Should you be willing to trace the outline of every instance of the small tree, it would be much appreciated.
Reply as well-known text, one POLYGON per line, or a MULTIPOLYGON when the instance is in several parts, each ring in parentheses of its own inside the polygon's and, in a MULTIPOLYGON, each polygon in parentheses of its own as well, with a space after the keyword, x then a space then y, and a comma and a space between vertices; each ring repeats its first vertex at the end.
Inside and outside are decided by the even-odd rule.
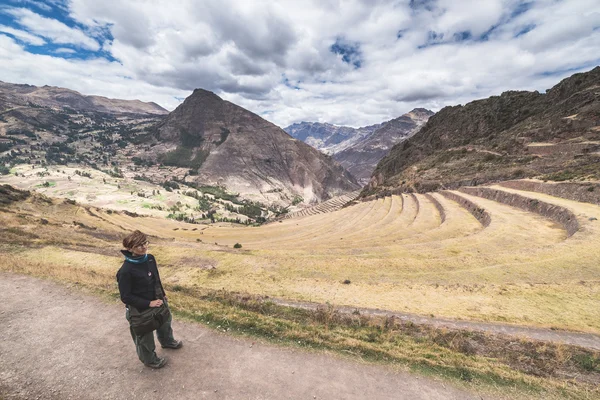
POLYGON ((235 243, 233 247, 237 249, 238 248, 242 248, 242 245, 239 243, 235 243))

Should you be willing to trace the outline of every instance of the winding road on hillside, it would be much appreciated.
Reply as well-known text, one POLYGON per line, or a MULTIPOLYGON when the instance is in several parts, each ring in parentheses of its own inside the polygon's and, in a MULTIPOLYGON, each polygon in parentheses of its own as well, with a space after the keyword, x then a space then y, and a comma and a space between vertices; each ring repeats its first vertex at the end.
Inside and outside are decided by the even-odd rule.
POLYGON ((2 272, 0 276, 0 324, 3 338, 0 342, 0 400, 43 399, 276 399, 489 399, 487 395, 463 391, 443 382, 410 374, 390 367, 367 364, 330 354, 285 348, 246 338, 234 337, 216 332, 200 325, 174 321, 175 335, 186 343, 181 350, 159 350, 159 354, 169 356, 169 364, 159 371, 146 368, 138 361, 121 304, 108 304, 75 289, 45 280, 2 272))

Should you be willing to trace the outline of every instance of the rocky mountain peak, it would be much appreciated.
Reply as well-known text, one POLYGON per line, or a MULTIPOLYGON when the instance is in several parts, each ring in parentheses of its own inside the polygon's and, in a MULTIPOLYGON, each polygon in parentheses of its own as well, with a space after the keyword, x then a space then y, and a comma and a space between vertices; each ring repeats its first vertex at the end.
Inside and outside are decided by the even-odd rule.
POLYGON ((224 186, 247 197, 269 202, 280 200, 284 203, 298 197, 307 202, 319 201, 356 189, 358 185, 355 180, 334 161, 302 142, 293 139, 280 128, 253 113, 223 99, 209 91, 197 89, 161 123, 156 127, 154 136, 158 142, 152 147, 152 155, 158 161, 190 170, 186 180, 224 186))

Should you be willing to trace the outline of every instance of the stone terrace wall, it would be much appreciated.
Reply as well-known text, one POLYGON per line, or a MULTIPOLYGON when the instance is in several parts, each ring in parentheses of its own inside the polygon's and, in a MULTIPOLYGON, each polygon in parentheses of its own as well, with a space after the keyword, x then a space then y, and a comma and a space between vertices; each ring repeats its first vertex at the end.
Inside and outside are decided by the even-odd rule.
POLYGON ((573 183, 569 182, 555 183, 548 183, 536 181, 519 180, 509 181, 501 182, 500 185, 505 187, 519 190, 532 191, 572 200, 600 205, 600 184, 596 183, 573 183))
POLYGON ((432 202, 438 211, 441 219, 441 223, 444 223, 446 219, 445 209, 439 201, 429 193, 426 193, 425 196, 427 198, 432 202))
POLYGON ((415 194, 411 192, 409 194, 415 203, 416 205, 416 211, 415 218, 416 220, 416 216, 419 214, 420 210, 420 203, 418 199, 415 194))
POLYGON ((360 198, 360 201, 365 202, 375 200, 380 198, 384 198, 388 196, 396 195, 400 195, 407 192, 401 188, 397 188, 395 189, 388 189, 376 194, 367 196, 360 198))
POLYGON ((536 199, 532 199, 518 194, 506 192, 494 189, 482 187, 465 187, 460 189, 461 192, 481 197, 522 209, 529 212, 533 212, 539 214, 556 222, 563 226, 567 231, 569 237, 578 231, 580 226, 574 213, 563 207, 557 205, 553 205, 536 199))
POLYGON ((484 227, 488 227, 491 222, 491 216, 484 208, 480 207, 471 201, 453 192, 447 191, 441 191, 440 193, 447 198, 456 202, 469 211, 484 227))

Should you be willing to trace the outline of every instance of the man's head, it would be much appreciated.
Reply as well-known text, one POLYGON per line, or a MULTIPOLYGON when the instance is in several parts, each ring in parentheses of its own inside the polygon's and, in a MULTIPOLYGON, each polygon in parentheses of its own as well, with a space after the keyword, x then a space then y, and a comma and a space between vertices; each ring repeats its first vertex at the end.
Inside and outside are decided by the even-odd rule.
POLYGON ((132 233, 126 236, 123 240, 123 246, 135 255, 142 255, 146 254, 149 242, 147 236, 139 230, 137 230, 132 233))

